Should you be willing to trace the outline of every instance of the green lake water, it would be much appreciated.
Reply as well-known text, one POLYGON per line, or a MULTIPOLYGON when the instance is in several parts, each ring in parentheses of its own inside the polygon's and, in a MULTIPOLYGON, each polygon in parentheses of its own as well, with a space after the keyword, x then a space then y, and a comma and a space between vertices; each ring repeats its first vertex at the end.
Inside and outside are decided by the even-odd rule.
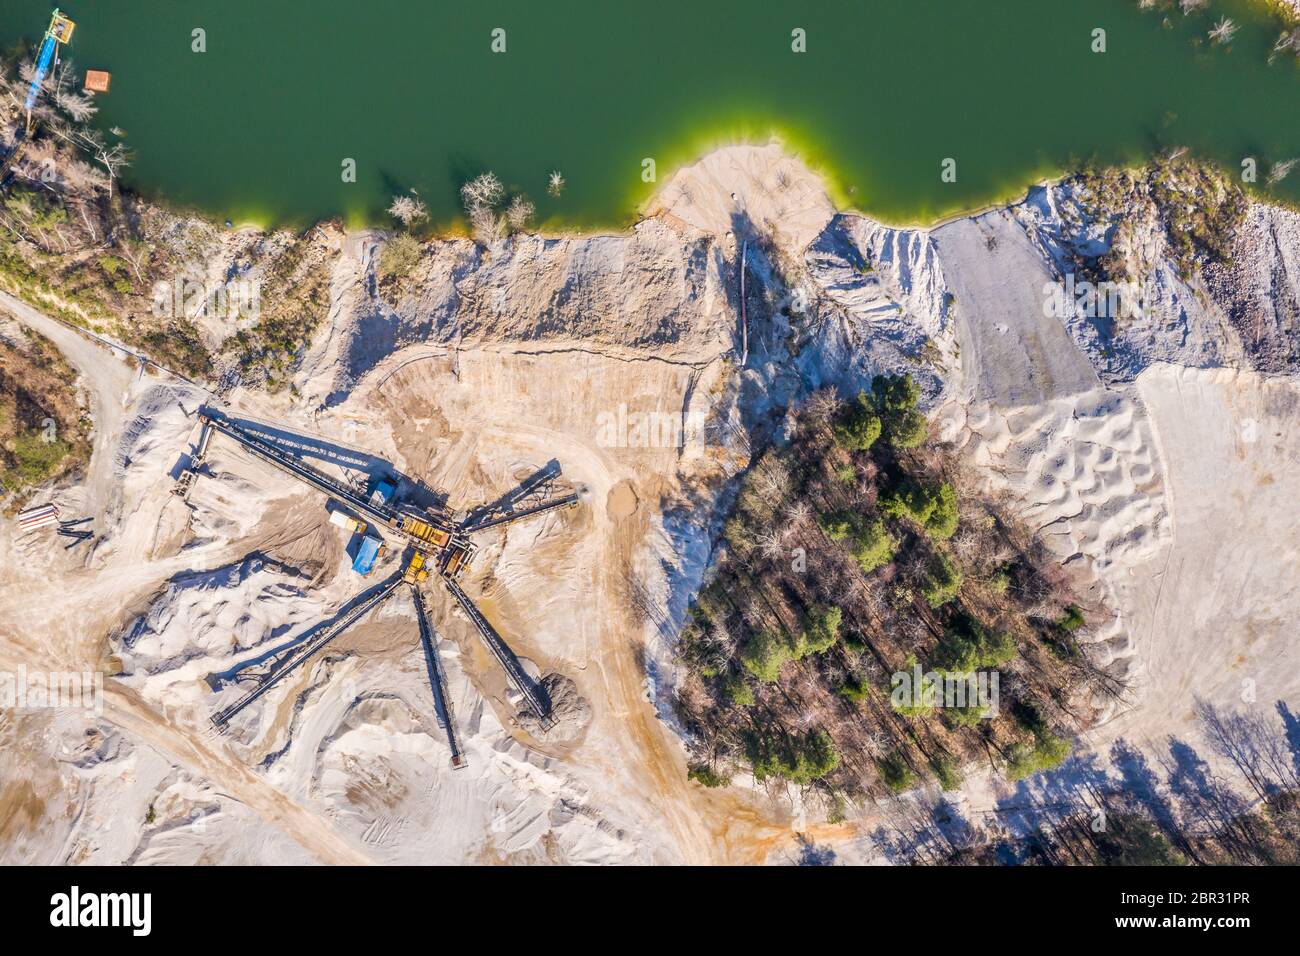
MULTIPOLYGON (((546 227, 614 225, 627 222, 657 185, 642 181, 643 159, 654 158, 659 179, 719 142, 781 140, 825 173, 837 200, 894 223, 926 221, 1021 194, 1028 184, 1084 161, 1133 162, 1171 145, 1184 145, 1237 171, 1244 156, 1258 157, 1261 183, 1270 162, 1300 156, 1300 70, 1293 61, 1266 62, 1280 23, 1248 0, 1212 0, 1208 16, 1138 11, 1137 0, 750 0, 402 2, 395 0, 69 0, 64 10, 78 22, 69 54, 79 69, 108 69, 114 76, 96 123, 121 128, 136 157, 126 182, 142 192, 234 220, 302 224, 331 216, 380 224, 391 195, 414 187, 443 225, 457 217, 457 185, 486 168, 532 198, 546 227), (1230 47, 1213 48, 1203 39, 1214 18, 1231 15, 1241 28, 1230 47), (568 184, 558 201, 545 195, 547 173, 561 170, 568 184), (1090 51, 1094 28, 1106 29, 1107 53, 1090 51), (957 160, 957 182, 940 181, 944 158, 957 160), (341 182, 343 159, 356 160, 357 182, 341 182), (806 53, 791 52, 794 28, 806 30, 806 53), (491 52, 492 30, 505 29, 506 52, 491 52), (205 30, 207 52, 191 51, 193 29, 205 30)), ((5 0, 0 10, 0 50, 40 38, 52 7, 42 0, 5 0)), ((1300 203, 1300 166, 1272 194, 1300 203)))

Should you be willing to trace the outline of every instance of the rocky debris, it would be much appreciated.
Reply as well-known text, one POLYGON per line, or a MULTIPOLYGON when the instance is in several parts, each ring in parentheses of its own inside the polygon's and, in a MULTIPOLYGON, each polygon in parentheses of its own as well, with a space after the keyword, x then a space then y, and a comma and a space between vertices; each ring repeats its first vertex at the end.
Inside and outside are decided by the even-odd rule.
POLYGON ((1086 188, 1075 179, 1036 189, 1011 210, 1052 267, 1051 281, 1043 286, 1039 305, 1061 322, 1106 383, 1129 382, 1153 363, 1168 362, 1194 367, 1241 366, 1246 360, 1236 333, 1204 291, 1200 270, 1175 259, 1166 239, 1168 228, 1155 203, 1133 186, 1107 194, 1105 204, 1098 205, 1095 182, 1086 188))
POLYGON ((548 730, 542 729, 536 717, 527 711, 520 712, 518 722, 522 729, 535 739, 544 743, 563 743, 577 739, 590 723, 592 712, 590 703, 578 693, 577 685, 571 678, 557 673, 546 674, 539 683, 541 691, 552 702, 551 716, 556 723, 548 730))
POLYGON ((1255 368, 1265 373, 1292 374, 1300 371, 1300 213, 1257 203, 1251 207, 1242 226, 1233 239, 1230 262, 1211 264, 1204 269, 1207 288, 1215 303, 1227 314, 1255 368))
POLYGON ((1101 383, 1129 384, 1144 370, 1161 362, 1199 368, 1249 368, 1276 373, 1300 369, 1300 346, 1294 333, 1300 310, 1300 214, 1277 207, 1250 203, 1213 173, 1180 159, 1135 172, 1090 173, 1032 189, 1021 203, 926 230, 895 230, 857 215, 837 215, 809 247, 804 258, 823 321, 812 354, 799 359, 809 379, 853 390, 873 374, 908 371, 921 382, 930 405, 952 385, 977 400, 1030 404, 1066 390, 1082 393, 1101 383))
POLYGON ((144 614, 136 618, 113 643, 129 673, 152 675, 180 669, 191 661, 214 664, 268 641, 286 637, 294 628, 313 623, 325 614, 321 601, 304 589, 305 576, 255 553, 236 564, 210 571, 192 571, 175 576, 144 614))
POLYGON ((850 392, 866 385, 874 375, 911 372, 931 400, 942 390, 944 365, 956 361, 952 303, 936 246, 927 230, 896 230, 856 215, 837 215, 806 250, 805 264, 822 306, 828 306, 815 349, 819 384, 842 384, 850 392))

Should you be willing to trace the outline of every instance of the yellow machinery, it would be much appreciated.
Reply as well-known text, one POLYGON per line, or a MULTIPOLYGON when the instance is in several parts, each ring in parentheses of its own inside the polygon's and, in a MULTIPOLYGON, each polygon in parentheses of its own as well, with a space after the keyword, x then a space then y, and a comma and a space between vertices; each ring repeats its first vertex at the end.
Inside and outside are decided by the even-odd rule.
POLYGON ((415 511, 413 505, 391 504, 394 482, 380 482, 386 493, 364 497, 358 490, 309 465, 282 444, 208 406, 202 406, 198 416, 203 427, 195 454, 178 482, 187 491, 197 475, 213 430, 223 432, 257 459, 270 464, 336 500, 339 506, 330 508, 330 522, 358 534, 367 531, 367 524, 341 509, 345 508, 372 518, 371 527, 381 534, 364 536, 352 568, 367 575, 387 550, 381 539, 384 527, 400 532, 410 556, 405 568, 323 627, 311 632, 309 640, 286 644, 247 694, 213 716, 214 725, 224 727, 231 719, 389 595, 404 581, 411 587, 420 614, 439 718, 447 726, 455 767, 464 763, 456 740, 434 643, 418 587, 435 572, 507 675, 507 679, 544 730, 555 724, 548 695, 522 667, 511 649, 456 581, 470 565, 478 549, 470 537, 484 530, 499 527, 578 503, 578 492, 548 498, 550 484, 560 473, 556 462, 524 481, 517 489, 491 505, 479 507, 459 522, 449 512, 415 511))
POLYGON ((403 513, 400 519, 398 527, 403 532, 428 544, 431 549, 438 550, 444 548, 449 542, 451 538, 450 532, 418 518, 403 513))
POLYGON ((47 32, 51 36, 59 43, 69 43, 76 25, 70 18, 63 14, 56 8, 53 14, 52 20, 47 32))
POLYGON ((426 555, 422 552, 415 550, 402 578, 405 583, 414 585, 427 579, 429 574, 426 564, 426 555))

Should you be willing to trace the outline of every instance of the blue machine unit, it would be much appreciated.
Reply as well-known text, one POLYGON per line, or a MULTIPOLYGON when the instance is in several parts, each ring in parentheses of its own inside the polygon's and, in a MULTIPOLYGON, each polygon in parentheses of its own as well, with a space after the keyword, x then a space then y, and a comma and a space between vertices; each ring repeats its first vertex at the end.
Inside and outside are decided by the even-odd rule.
POLYGON ((387 504, 392 498, 395 491, 395 486, 390 482, 385 480, 381 480, 374 486, 369 500, 372 506, 382 506, 387 504))
POLYGON ((362 537, 353 566, 355 572, 364 576, 371 572, 378 557, 382 542, 377 538, 366 535, 362 537))

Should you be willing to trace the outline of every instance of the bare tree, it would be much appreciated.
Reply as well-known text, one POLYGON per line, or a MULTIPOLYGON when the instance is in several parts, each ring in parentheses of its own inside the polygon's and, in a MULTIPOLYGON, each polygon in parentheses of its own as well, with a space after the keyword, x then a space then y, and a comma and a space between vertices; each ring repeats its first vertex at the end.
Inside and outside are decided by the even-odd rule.
POLYGON ((768 559, 775 559, 783 553, 783 536, 778 528, 759 533, 757 541, 757 546, 764 557, 768 559))
POLYGON ((559 170, 553 170, 550 174, 548 180, 547 193, 553 197, 558 198, 561 194, 566 184, 563 176, 559 170))
POLYGON ((152 252, 152 247, 144 241, 125 239, 118 245, 118 252, 120 256, 127 264, 138 282, 143 282, 145 270, 149 263, 152 252))
POLYGON ((75 122, 84 123, 98 112, 98 106, 94 105, 93 97, 77 89, 75 82, 75 72, 71 61, 66 61, 57 68, 52 78, 50 96, 55 106, 75 122))
POLYGON ((496 248, 505 240, 507 233, 504 217, 498 216, 490 206, 480 205, 470 209, 469 218, 472 232, 476 240, 488 248, 496 248))
POLYGON ((1227 17, 1222 17, 1208 33, 1209 38, 1214 45, 1225 45, 1232 42, 1238 28, 1234 21, 1227 17))
POLYGON ((476 208, 481 207, 493 208, 504 198, 504 188, 498 177, 492 171, 487 171, 462 185, 461 190, 462 201, 468 213, 472 216, 476 208))
POLYGON ((786 504, 785 515, 791 530, 796 530, 812 518, 812 507, 805 499, 799 499, 786 504))
POLYGON ((415 223, 428 217, 427 207, 412 190, 411 195, 404 195, 394 196, 393 201, 388 210, 389 214, 409 228, 415 223))
POLYGON ((534 204, 523 195, 517 195, 512 198, 505 215, 509 229, 516 232, 526 229, 535 212, 534 204))
POLYGON ((133 157, 131 152, 123 143, 107 144, 103 135, 96 130, 90 129, 76 132, 83 145, 104 169, 108 177, 108 193, 111 199, 113 192, 113 184, 122 170, 129 166, 133 157))
POLYGON ((501 182, 494 173, 488 170, 461 186, 461 197, 475 240, 489 248, 495 248, 503 242, 508 234, 507 216, 497 214, 495 207, 504 199, 505 190, 501 182))
POLYGON ((822 388, 811 395, 804 405, 802 411, 810 423, 825 424, 837 417, 843 409, 844 403, 834 388, 822 388))
POLYGON ((1300 59, 1300 26, 1283 30, 1276 42, 1269 57, 1269 62, 1273 62, 1281 54, 1290 52, 1300 59))
POLYGON ((1300 161, 1300 159, 1294 158, 1276 163, 1271 166, 1266 178, 1267 184, 1271 186, 1276 184, 1284 179, 1300 161))

